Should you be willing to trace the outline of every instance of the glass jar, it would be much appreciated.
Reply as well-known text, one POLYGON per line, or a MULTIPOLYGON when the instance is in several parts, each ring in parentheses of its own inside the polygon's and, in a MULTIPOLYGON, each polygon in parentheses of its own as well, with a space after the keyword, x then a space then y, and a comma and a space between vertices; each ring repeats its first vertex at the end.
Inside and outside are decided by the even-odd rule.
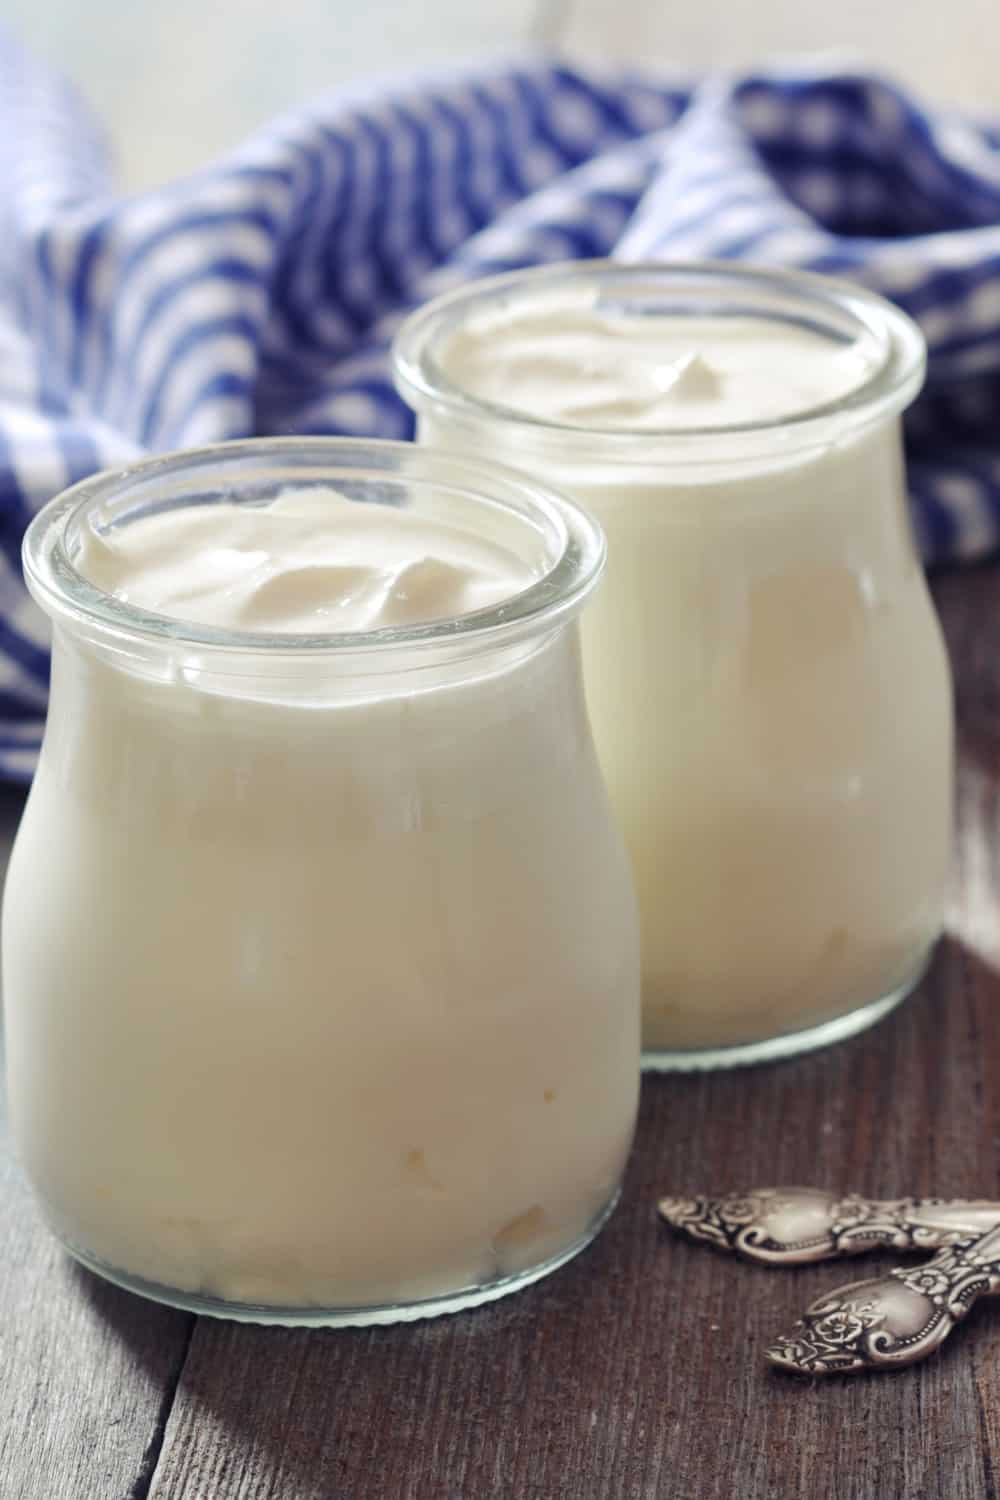
POLYGON ((176 1306, 253 1321, 331 1325, 391 1322, 472 1306, 529 1284, 582 1249, 611 1213, 634 1127, 639 1055, 637 922, 628 862, 607 801, 585 713, 575 618, 603 568, 602 534, 575 506, 504 470, 402 444, 293 439, 243 442, 172 456, 86 481, 54 501, 29 527, 24 554, 29 588, 53 620, 53 687, 42 755, 11 861, 2 922, 11 1120, 20 1154, 55 1231, 76 1258, 108 1279, 176 1306), (327 636, 262 635, 187 624, 138 610, 92 586, 74 567, 85 528, 122 528, 154 510, 220 501, 260 504, 289 486, 318 486, 488 535, 529 564, 537 581, 495 607, 434 623, 327 636))
MULTIPOLYGON (((925 346, 915 324, 885 301, 854 286, 820 277, 722 264, 638 266, 599 262, 513 273, 451 293, 412 315, 399 334, 394 356, 398 388, 418 414, 418 439, 508 462, 570 492, 598 517, 609 541, 608 582, 583 628, 584 676, 597 745, 637 878, 642 940, 644 1061, 653 1068, 711 1067, 784 1055, 843 1038, 881 1017, 913 986, 940 931, 950 856, 953 728, 948 663, 914 543, 905 496, 900 414, 922 384, 925 346), (536 366, 573 385, 571 356, 558 361, 560 307, 634 320, 680 319, 696 351, 700 327, 735 318, 759 345, 760 381, 772 414, 764 420, 595 430, 586 420, 558 421, 518 406, 518 382, 510 378, 510 406, 483 398, 448 360, 454 335, 496 364, 506 330, 525 318, 549 329, 536 366), (776 329, 806 331, 860 371, 848 391, 820 404, 796 399, 793 379, 779 415, 781 377, 768 369, 767 344, 776 329)), ((630 344, 619 322, 613 350, 628 395, 630 344)))

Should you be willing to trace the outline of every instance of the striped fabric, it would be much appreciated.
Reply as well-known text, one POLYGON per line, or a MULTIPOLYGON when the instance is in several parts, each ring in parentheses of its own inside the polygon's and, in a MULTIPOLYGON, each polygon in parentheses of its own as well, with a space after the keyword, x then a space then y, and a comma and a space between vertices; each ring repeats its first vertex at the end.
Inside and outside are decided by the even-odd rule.
POLYGON ((921 322, 931 349, 929 386, 909 418, 910 483, 919 536, 929 562, 981 556, 1000 540, 1000 132, 925 110, 883 79, 847 73, 772 73, 696 84, 538 63, 461 73, 324 99, 277 121, 227 158, 163 189, 129 198, 116 195, 101 135, 73 93, 4 36, 0 44, 0 776, 25 780, 33 769, 45 709, 48 660, 45 625, 19 581, 19 543, 30 514, 70 481, 145 453, 262 433, 409 434, 410 419, 391 389, 386 346, 405 309, 467 278, 540 262, 582 257, 738 257, 849 274, 895 299, 921 322))

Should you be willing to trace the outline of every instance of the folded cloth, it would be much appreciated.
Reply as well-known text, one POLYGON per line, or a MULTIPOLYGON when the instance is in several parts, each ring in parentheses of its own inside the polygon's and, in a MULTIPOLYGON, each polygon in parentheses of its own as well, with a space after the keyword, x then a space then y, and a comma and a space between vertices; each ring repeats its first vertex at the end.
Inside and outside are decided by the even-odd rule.
POLYGON ((771 72, 691 83, 557 65, 547 61, 466 71, 322 99, 281 119, 224 159, 162 189, 132 196, 116 195, 101 135, 72 91, 4 35, 0 47, 0 775, 25 780, 34 767, 46 700, 48 657, 45 625, 20 582, 19 547, 25 525, 37 508, 66 484, 144 453, 260 434, 311 432, 407 436, 411 420, 390 385, 387 343, 407 308, 467 278, 540 262, 611 254, 625 259, 735 257, 846 274, 892 297, 920 322, 930 345, 929 385, 908 416, 909 481, 918 534, 928 562, 978 557, 1000 543, 1000 130, 929 110, 880 77, 845 71, 771 72))

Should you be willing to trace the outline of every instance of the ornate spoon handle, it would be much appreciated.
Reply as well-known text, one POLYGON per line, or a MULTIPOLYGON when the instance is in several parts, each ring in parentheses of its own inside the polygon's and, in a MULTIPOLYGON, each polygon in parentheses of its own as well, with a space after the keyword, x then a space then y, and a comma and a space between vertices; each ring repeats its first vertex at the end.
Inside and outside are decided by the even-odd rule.
POLYGON ((980 1235, 1000 1223, 1000 1203, 983 1200, 951 1200, 931 1198, 869 1199, 856 1195, 840 1196, 820 1189, 791 1187, 758 1189, 723 1197, 663 1198, 658 1205, 660 1214, 672 1227, 690 1237, 768 1265, 785 1266, 849 1256, 880 1247, 915 1252, 942 1248, 980 1235))
POLYGON ((978 1298, 1000 1292, 1000 1228, 999 1224, 980 1238, 970 1238, 944 1249, 920 1267, 896 1269, 883 1277, 850 1284, 815 1301, 790 1333, 778 1340, 765 1353, 772 1366, 799 1374, 813 1375, 894 1369, 920 1361, 936 1351, 978 1298))

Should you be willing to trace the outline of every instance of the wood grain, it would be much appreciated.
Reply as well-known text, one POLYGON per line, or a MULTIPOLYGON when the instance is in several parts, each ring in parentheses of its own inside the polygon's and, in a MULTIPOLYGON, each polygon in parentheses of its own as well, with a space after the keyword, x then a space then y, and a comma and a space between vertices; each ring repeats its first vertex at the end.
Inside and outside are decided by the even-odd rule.
MULTIPOLYGON (((141 1302, 73 1267, 44 1227, 8 1151, 0 1150, 0 1498, 10 1500, 141 1500, 158 1456, 162 1431, 195 1319, 141 1302)), ((5 1138, 5 1123, 0 1116, 0 1149, 5 1138)))
MULTIPOLYGON (((4 1094, 0 1085, 0 1500, 142 1500, 158 1456, 163 1429, 194 1324, 193 1317, 143 1303, 77 1269, 61 1252, 42 1222, 8 1148, 4 1094)), ((0 786, 0 879, 5 871, 12 837, 23 801, 21 794, 0 786)))
POLYGON ((1000 1484, 1000 1306, 982 1305, 933 1362, 895 1375, 801 1383, 764 1367, 760 1350, 818 1291, 852 1275, 840 1265, 771 1273, 672 1238, 654 1219, 657 1194, 792 1180, 889 1196, 902 1192, 1000 1196, 1000 631, 1000 566, 945 577, 936 588, 956 669, 960 733, 957 866, 948 934, 918 995, 875 1030, 850 1043, 798 1061, 735 1073, 645 1081, 639 1134, 622 1205, 596 1245, 570 1267, 514 1299, 472 1313, 402 1328, 334 1333, 264 1330, 206 1320, 192 1321, 99 1288, 89 1276, 70 1271, 43 1237, 7 1170, 1 1288, 5 1370, 0 1395, 0 1493, 4 1500, 136 1496, 159 1500, 602 1500, 803 1500, 995 1500, 1000 1484), (13 1472, 21 1483, 44 1472, 43 1487, 5 1489, 13 1472))

